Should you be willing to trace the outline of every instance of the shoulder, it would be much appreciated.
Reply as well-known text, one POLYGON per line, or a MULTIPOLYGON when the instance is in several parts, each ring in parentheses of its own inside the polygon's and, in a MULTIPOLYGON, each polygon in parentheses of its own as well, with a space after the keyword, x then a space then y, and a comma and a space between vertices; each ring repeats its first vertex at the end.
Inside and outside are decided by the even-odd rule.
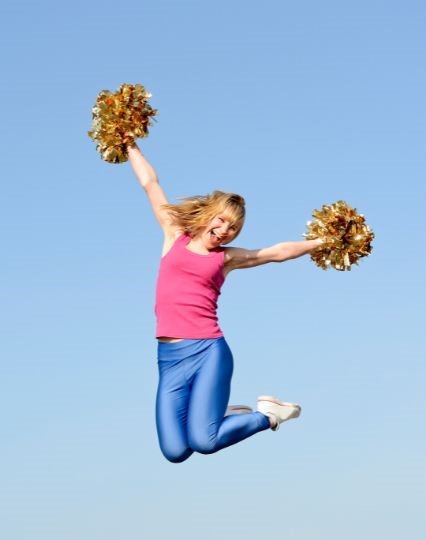
POLYGON ((230 270, 238 268, 246 267, 246 265, 249 265, 250 261, 255 261, 257 252, 259 250, 249 250, 244 248, 236 247, 224 247, 224 263, 226 267, 230 270))

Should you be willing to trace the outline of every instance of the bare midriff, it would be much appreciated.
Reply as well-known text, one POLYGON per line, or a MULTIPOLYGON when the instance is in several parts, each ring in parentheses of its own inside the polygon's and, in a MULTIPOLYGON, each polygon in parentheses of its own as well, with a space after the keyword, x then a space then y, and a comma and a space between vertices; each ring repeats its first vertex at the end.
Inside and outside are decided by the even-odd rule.
POLYGON ((183 338, 165 337, 160 337, 159 336, 158 341, 163 342, 169 343, 178 342, 183 340, 183 338))

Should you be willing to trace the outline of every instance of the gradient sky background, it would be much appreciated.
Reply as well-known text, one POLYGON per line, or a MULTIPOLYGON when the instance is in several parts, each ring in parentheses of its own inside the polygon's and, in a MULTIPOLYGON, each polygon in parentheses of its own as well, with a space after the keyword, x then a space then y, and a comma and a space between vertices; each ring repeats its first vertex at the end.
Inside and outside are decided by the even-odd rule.
POLYGON ((179 540, 342 540, 423 540, 425 532, 424 274, 425 138, 425 3, 420 1, 338 0, 195 1, 59 2, 10 2, 4 6, 0 31, 2 46, 2 194, 1 390, 0 395, 1 451, 0 538, 7 540, 100 540, 168 538, 179 540), (161 232, 129 166, 103 163, 87 135, 96 96, 103 89, 116 90, 123 82, 144 84, 153 94, 151 102, 160 112, 149 138, 141 144, 171 199, 221 189, 244 194, 248 209, 247 225, 235 244, 250 249, 301 238, 313 209, 343 198, 363 213, 376 235, 373 254, 350 272, 321 271, 308 258, 232 273, 224 287, 220 307, 221 324, 235 357, 232 402, 254 405, 257 395, 267 393, 303 404, 303 417, 211 456, 196 455, 181 465, 168 464, 159 451, 153 418, 157 377, 153 306, 155 282, 161 247, 161 232))

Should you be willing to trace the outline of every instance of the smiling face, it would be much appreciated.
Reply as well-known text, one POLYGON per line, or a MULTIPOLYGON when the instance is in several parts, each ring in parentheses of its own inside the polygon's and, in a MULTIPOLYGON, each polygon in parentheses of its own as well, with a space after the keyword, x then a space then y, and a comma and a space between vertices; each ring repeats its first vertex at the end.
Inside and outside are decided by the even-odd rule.
POLYGON ((202 231, 199 236, 205 248, 209 249, 213 249, 231 242, 239 233, 242 227, 242 223, 236 223, 225 211, 215 216, 202 231))

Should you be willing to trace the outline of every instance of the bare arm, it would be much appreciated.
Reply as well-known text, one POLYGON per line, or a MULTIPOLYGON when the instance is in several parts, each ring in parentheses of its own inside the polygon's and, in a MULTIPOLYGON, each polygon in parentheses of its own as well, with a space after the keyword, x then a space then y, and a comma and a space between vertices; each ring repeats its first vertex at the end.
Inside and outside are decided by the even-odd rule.
POLYGON ((162 208, 162 205, 168 203, 167 197, 159 183, 155 170, 143 155, 138 146, 135 144, 128 146, 128 154, 131 165, 139 183, 145 191, 151 204, 154 213, 160 225, 166 234, 171 228, 171 224, 168 212, 162 208))
POLYGON ((270 247, 256 250, 249 250, 241 248, 230 247, 225 249, 225 267, 227 272, 236 269, 250 268, 272 262, 283 262, 288 260, 297 258, 310 253, 323 242, 319 239, 314 240, 279 243, 270 247))

